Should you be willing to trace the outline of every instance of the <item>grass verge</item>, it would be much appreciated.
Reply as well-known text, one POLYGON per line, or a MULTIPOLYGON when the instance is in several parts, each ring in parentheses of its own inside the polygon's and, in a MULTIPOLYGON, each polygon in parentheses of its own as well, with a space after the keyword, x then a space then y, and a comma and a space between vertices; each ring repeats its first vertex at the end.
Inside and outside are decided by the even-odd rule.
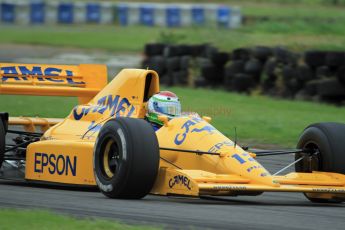
POLYGON ((20 229, 23 230, 39 229, 43 230, 47 229, 52 230, 65 230, 63 229, 86 230, 121 229, 128 230, 151 229, 158 229, 153 227, 143 226, 133 226, 117 223, 119 222, 105 220, 95 219, 78 219, 58 214, 55 214, 47 211, 29 210, 2 209, 0 212, 0 228, 4 230, 20 229))
MULTIPOLYGON (((248 18, 247 25, 235 30, 214 28, 214 26, 185 28, 167 28, 134 26, 122 27, 115 25, 48 25, 26 26, 0 25, 1 30, 0 43, 38 44, 60 46, 69 46, 83 48, 97 48, 112 51, 129 52, 127 51, 141 52, 145 43, 160 41, 166 42, 162 34, 168 34, 168 38, 178 43, 212 43, 223 50, 229 51, 234 48, 245 46, 266 45, 272 46, 281 45, 297 50, 316 49, 324 49, 339 50, 344 48, 345 42, 345 23, 344 5, 336 6, 325 4, 325 0, 290 0, 286 1, 280 0, 259 1, 247 0, 220 0, 221 3, 241 6, 244 15, 248 18), (263 21, 255 21, 256 17, 266 19, 263 21)), ((209 2, 204 0, 201 3, 209 2)))
MULTIPOLYGON (((253 145, 262 144, 276 144, 282 146, 291 147, 295 146, 299 135, 305 127, 312 123, 332 121, 345 123, 345 108, 330 105, 307 102, 303 102, 274 99, 263 96, 249 96, 226 92, 220 90, 194 89, 175 87, 168 89, 177 93, 181 100, 184 111, 195 111, 202 115, 208 115, 213 117, 213 125, 233 140, 234 134, 234 127, 237 127, 238 138, 240 143, 249 143, 253 145)), ((67 98, 16 96, 8 96, 2 95, 0 98, 0 111, 7 111, 13 116, 23 115, 28 116, 57 117, 65 117, 77 103, 77 100, 73 98, 67 98)))
POLYGON ((149 42, 166 42, 195 44, 206 43, 210 43, 225 51, 229 51, 235 48, 246 46, 266 45, 271 46, 282 45, 298 51, 309 49, 320 49, 343 50, 345 42, 345 23, 342 21, 336 21, 331 23, 323 22, 307 22, 300 20, 295 21, 270 21, 248 25, 236 30, 223 29, 211 27, 207 29, 197 27, 187 28, 177 28, 171 29, 154 27, 150 28, 141 26, 121 27, 109 25, 86 25, 52 26, 48 27, 44 26, 31 27, 17 26, 2 26, 1 29, 0 43, 5 43, 62 46, 90 49, 102 49, 110 51, 123 52, 142 52, 145 44, 149 42), (165 40, 169 37, 169 41, 165 40))

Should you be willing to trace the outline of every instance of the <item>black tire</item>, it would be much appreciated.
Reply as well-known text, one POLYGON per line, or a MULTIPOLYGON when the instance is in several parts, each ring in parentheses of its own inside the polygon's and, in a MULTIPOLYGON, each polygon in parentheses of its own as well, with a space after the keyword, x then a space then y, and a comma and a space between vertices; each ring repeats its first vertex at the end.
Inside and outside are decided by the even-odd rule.
POLYGON ((251 89, 255 86, 255 82, 254 78, 250 75, 246 74, 236 74, 232 81, 232 86, 235 91, 240 92, 244 92, 249 93, 250 89, 251 89))
POLYGON ((299 80, 304 83, 308 82, 309 81, 313 80, 314 76, 312 70, 306 65, 301 65, 297 67, 297 74, 298 80, 299 80))
POLYGON ((192 52, 192 56, 195 57, 200 57, 204 56, 204 55, 206 51, 205 51, 207 46, 210 46, 206 44, 202 44, 200 45, 195 45, 191 46, 192 52))
POLYGON ((146 44, 144 49, 145 55, 151 57, 149 56, 163 55, 164 50, 166 46, 165 44, 157 43, 152 43, 150 44, 146 44))
POLYGON ((254 47, 252 51, 254 57, 261 61, 263 63, 265 63, 273 54, 272 49, 270 47, 260 46, 256 46, 258 47, 254 47))
POLYGON ((277 78, 276 71, 276 70, 279 66, 277 62, 274 58, 270 58, 265 64, 264 69, 264 73, 268 76, 270 77, 268 78, 277 78))
POLYGON ((263 67, 260 61, 257 59, 251 58, 253 59, 248 60, 245 65, 244 69, 245 73, 254 77, 256 81, 256 82, 260 82, 261 75, 263 68, 263 67))
POLYGON ((212 64, 211 60, 203 57, 200 57, 196 58, 196 66, 200 68, 201 68, 208 65, 212 65, 212 64))
POLYGON ((319 83, 319 81, 317 80, 314 80, 307 82, 304 88, 305 91, 307 95, 311 96, 315 96, 317 93, 317 87, 319 83))
POLYGON ((251 52, 250 49, 244 48, 237 48, 239 49, 234 49, 231 54, 231 59, 234 60, 240 60, 245 61, 249 60, 250 56, 251 56, 251 52))
POLYGON ((163 74, 165 75, 161 75, 159 78, 159 83, 162 85, 168 85, 169 78, 168 74, 163 74))
POLYGON ((214 56, 214 54, 219 52, 217 48, 210 45, 209 45, 205 47, 205 50, 204 57, 210 59, 211 61, 213 54, 214 56))
POLYGON ((173 70, 169 70, 169 68, 166 74, 166 78, 164 82, 161 82, 164 84, 168 86, 175 86, 173 85, 177 84, 177 82, 175 78, 174 77, 174 73, 177 72, 173 70))
POLYGON ((6 137, 5 125, 2 119, 0 117, 0 169, 1 167, 4 159, 5 149, 5 135, 6 137))
POLYGON ((296 79, 298 74, 296 68, 295 68, 291 66, 287 65, 282 68, 282 73, 283 79, 286 85, 291 79, 296 79))
POLYGON ((312 51, 307 51, 304 56, 305 62, 307 65, 314 69, 325 64, 325 60, 326 58, 327 52, 323 51, 319 51, 311 50, 312 51))
POLYGON ((204 78, 206 80, 210 83, 215 84, 219 84, 223 82, 224 74, 224 69, 222 68, 218 68, 211 63, 204 63, 202 67, 201 68, 201 74, 204 78))
POLYGON ((184 70, 179 71, 173 73, 174 82, 175 82, 180 85, 187 85, 188 81, 188 71, 184 70))
POLYGON ((195 87, 201 87, 203 88, 208 86, 209 84, 206 80, 200 77, 197 79, 196 79, 194 83, 195 87))
POLYGON ((276 84, 276 81, 278 78, 276 71, 279 67, 279 65, 275 58, 271 58, 266 61, 263 72, 264 72, 263 76, 261 80, 261 87, 264 92, 264 94, 273 95, 274 95, 275 88, 276 84))
POLYGON ((301 83, 297 78, 293 78, 288 81, 286 86, 289 91, 291 92, 292 96, 294 96, 297 92, 303 88, 303 83, 301 83))
POLYGON ((180 57, 169 57, 171 58, 167 58, 166 61, 166 67, 168 71, 175 71, 180 69, 180 57))
POLYGON ((327 66, 321 66, 316 68, 316 72, 315 75, 317 79, 319 79, 328 78, 332 76, 332 73, 329 67, 327 66))
POLYGON ((274 56, 277 61, 277 62, 285 64, 295 64, 297 62, 297 58, 295 57, 293 53, 286 49, 282 47, 275 47, 273 53, 274 51, 274 56))
POLYGON ((241 60, 236 60, 238 61, 232 61, 231 64, 226 66, 224 72, 224 83, 225 87, 229 90, 231 90, 232 80, 235 76, 235 75, 239 73, 243 73, 244 71, 245 62, 241 60))
POLYGON ((300 80, 300 78, 298 68, 290 66, 284 66, 282 72, 283 78, 285 85, 285 89, 286 93, 285 93, 287 97, 291 97, 295 96, 296 93, 304 87, 304 82, 300 80))
POLYGON ((312 100, 312 98, 305 89, 302 89, 298 91, 295 95, 294 99, 299 100, 307 101, 310 100, 308 101, 312 100))
POLYGON ((231 74, 244 73, 245 63, 247 63, 241 60, 237 61, 233 61, 228 65, 225 67, 225 71, 228 72, 230 73, 228 74, 231 74))
POLYGON ((345 86, 344 86, 339 82, 337 78, 331 78, 327 79, 323 79, 318 82, 317 89, 317 93, 320 97, 322 100, 333 103, 339 103, 345 100, 345 86))
POLYGON ((153 56, 149 58, 148 58, 143 61, 142 66, 144 69, 148 68, 156 71, 159 75, 159 76, 164 74, 166 70, 166 65, 165 60, 163 56, 153 56))
POLYGON ((330 67, 330 69, 334 70, 338 68, 338 67, 343 65, 344 63, 345 65, 345 56, 344 52, 334 51, 332 52, 328 52, 325 59, 325 64, 330 67))
POLYGON ((229 54, 225 52, 216 52, 212 54, 211 55, 211 59, 213 64, 219 68, 223 68, 225 64, 229 61, 229 54))
POLYGON ((120 117, 115 119, 110 120, 104 124, 100 131, 95 144, 94 155, 94 171, 96 182, 101 192, 108 197, 112 198, 133 199, 138 199, 142 198, 148 194, 152 188, 158 173, 159 161, 159 150, 158 141, 154 131, 150 124, 144 120, 138 119, 120 117))
POLYGON ((272 93, 272 88, 273 90, 276 84, 277 76, 275 75, 267 75, 265 76, 264 76, 261 83, 261 87, 263 91, 264 94, 268 94, 272 93))
POLYGON ((189 56, 182 56, 180 59, 180 68, 181 70, 185 70, 189 69, 191 60, 191 57, 189 56))
POLYGON ((164 52, 163 52, 165 57, 176 57, 181 55, 182 51, 181 52, 181 47, 177 45, 173 45, 169 46, 166 46, 164 50, 164 52))
POLYGON ((182 56, 189 56, 193 54, 193 46, 191 45, 179 45, 180 53, 179 55, 182 56))
MULTIPOLYGON (((345 124, 328 122, 330 123, 321 123, 313 124, 309 126, 304 130, 299 139, 297 146, 298 149, 310 149, 317 150, 320 154, 315 155, 311 158, 307 157, 302 161, 298 162, 295 166, 296 172, 301 172, 322 171, 339 173, 344 174, 345 172, 345 124)), ((311 201, 321 203, 330 202, 334 203, 343 202, 344 200, 336 198, 328 199, 316 198, 310 193, 305 193, 305 196, 311 201)), ((296 160, 302 157, 303 153, 299 153, 294 156, 296 160)))
POLYGON ((345 65, 341 67, 340 67, 337 72, 337 77, 340 83, 342 83, 345 87, 345 65))

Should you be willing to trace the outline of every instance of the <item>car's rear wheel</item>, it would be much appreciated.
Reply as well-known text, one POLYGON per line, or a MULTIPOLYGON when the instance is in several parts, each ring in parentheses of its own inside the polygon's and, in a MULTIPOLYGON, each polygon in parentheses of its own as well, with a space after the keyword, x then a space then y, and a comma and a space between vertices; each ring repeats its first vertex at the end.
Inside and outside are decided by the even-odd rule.
POLYGON ((112 198, 135 199, 139 199, 147 195, 152 188, 158 172, 159 162, 159 150, 157 138, 153 129, 149 123, 142 119, 124 118, 123 117, 110 120, 104 124, 100 131, 95 145, 94 154, 94 171, 96 182, 101 192, 108 197, 112 198))
MULTIPOLYGON (((345 124, 337 123, 316 123, 318 124, 313 124, 307 127, 301 135, 296 148, 310 150, 305 152, 315 152, 311 155, 308 153, 297 153, 295 156, 296 160, 304 156, 303 160, 302 160, 295 165, 296 172, 301 172, 324 171, 345 174, 345 124)), ((311 202, 326 203, 337 203, 345 201, 342 197, 337 197, 336 194, 328 194, 306 193, 304 194, 311 202)))
POLYGON ((4 159, 5 149, 5 138, 6 134, 5 129, 5 125, 2 119, 0 119, 0 169, 1 167, 4 159))

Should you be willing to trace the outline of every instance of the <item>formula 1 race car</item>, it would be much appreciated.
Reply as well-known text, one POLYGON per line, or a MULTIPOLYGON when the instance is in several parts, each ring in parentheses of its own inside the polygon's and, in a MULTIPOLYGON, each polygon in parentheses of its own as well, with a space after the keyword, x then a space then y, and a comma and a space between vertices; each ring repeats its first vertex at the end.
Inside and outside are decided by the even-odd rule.
MULTIPOLYGON (((9 117, 8 113, 1 113, 0 126, 0 154, 1 178, 10 179, 21 179, 31 182, 61 184, 77 186, 97 186, 104 195, 113 198, 140 199, 150 193, 160 195, 176 195, 198 197, 206 195, 217 196, 257 195, 265 192, 302 192, 312 202, 345 202, 345 125, 336 123, 321 123, 311 125, 304 130, 295 149, 291 150, 261 151, 252 151, 238 145, 220 132, 210 124, 211 118, 191 113, 171 119, 165 116, 157 117, 164 124, 156 133, 149 122, 144 119, 148 99, 159 91, 159 78, 156 72, 150 70, 134 69, 124 69, 107 85, 107 68, 103 65, 81 65, 77 66, 59 65, 31 65, 2 63, 0 67, 0 94, 42 95, 59 96, 77 96, 80 102, 65 119, 17 117, 9 117), (287 166, 295 165, 296 172, 278 176, 281 171, 273 175, 264 168, 255 158, 261 156, 286 154, 294 152, 296 160, 287 166)), ((57 109, 63 105, 53 105, 57 109)))

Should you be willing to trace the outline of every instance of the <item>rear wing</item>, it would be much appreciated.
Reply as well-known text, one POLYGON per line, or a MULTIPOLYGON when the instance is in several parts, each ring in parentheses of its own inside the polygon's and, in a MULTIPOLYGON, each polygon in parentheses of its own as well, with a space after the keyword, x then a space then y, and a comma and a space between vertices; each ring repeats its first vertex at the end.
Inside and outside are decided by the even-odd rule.
POLYGON ((79 103, 82 104, 88 103, 96 94, 106 86, 107 82, 107 69, 106 65, 89 64, 71 65, 51 65, 47 64, 43 65, 37 64, 24 64, 0 63, 0 94, 26 95, 49 96, 71 96, 78 97, 79 103))
POLYGON ((28 132, 37 132, 37 130, 38 126, 41 130, 43 132, 47 131, 50 127, 55 125, 63 121, 64 119, 54 118, 50 118, 30 117, 9 117, 7 123, 9 125, 15 125, 23 126, 24 130, 28 132))

